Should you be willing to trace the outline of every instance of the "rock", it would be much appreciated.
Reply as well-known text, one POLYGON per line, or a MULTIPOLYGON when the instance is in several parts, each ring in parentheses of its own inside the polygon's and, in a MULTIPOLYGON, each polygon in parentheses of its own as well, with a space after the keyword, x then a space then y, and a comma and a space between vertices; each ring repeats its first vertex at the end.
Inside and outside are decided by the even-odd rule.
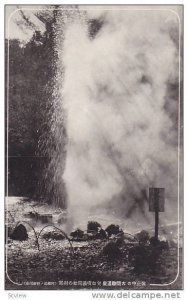
POLYGON ((15 227, 11 235, 10 234, 11 239, 16 240, 23 241, 28 239, 28 236, 26 228, 23 224, 19 224, 19 225, 15 227))
POLYGON ((94 232, 88 232, 86 236, 87 241, 88 240, 92 240, 95 239, 96 235, 96 233, 94 232))
POLYGON ((122 229, 120 229, 119 225, 116 225, 112 224, 108 226, 105 230, 108 234, 109 237, 114 234, 115 235, 122 233, 123 233, 122 229))
POLYGON ((104 239, 108 238, 108 234, 107 233, 104 229, 100 229, 100 231, 96 234, 95 238, 98 239, 104 239))
POLYGON ((107 256, 108 259, 113 260, 114 260, 120 257, 121 255, 121 250, 120 250, 118 245, 117 242, 113 241, 111 241, 107 243, 103 248, 103 250, 102 250, 104 255, 107 256))
POLYGON ((135 236, 141 244, 147 244, 149 241, 149 237, 150 239, 149 233, 145 230, 143 230, 141 231, 135 235, 135 236))
POLYGON ((79 239, 84 237, 84 231, 83 231, 78 228, 76 230, 70 233, 70 236, 74 238, 79 239))
POLYGON ((93 232, 87 232, 86 237, 86 239, 90 240, 101 239, 101 240, 104 239, 108 238, 108 235, 106 231, 102 229, 100 229, 99 232, 91 231, 93 232))
POLYGON ((93 221, 89 221, 87 225, 87 232, 99 232, 99 230, 103 227, 97 222, 93 221))

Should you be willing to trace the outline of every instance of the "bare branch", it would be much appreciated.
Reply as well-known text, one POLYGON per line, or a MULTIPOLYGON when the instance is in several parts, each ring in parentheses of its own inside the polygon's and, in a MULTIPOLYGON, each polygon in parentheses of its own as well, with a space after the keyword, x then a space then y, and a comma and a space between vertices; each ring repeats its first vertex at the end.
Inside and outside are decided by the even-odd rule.
POLYGON ((35 31, 37 30, 37 28, 35 24, 29 20, 29 19, 24 13, 21 9, 20 12, 20 13, 23 19, 27 25, 29 27, 35 31))

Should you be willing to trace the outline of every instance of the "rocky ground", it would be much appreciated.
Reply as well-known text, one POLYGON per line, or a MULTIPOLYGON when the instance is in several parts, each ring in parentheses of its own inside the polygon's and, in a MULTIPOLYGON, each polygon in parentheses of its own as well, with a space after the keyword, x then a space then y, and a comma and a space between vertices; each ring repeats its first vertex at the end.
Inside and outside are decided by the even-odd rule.
MULTIPOLYGON (((21 241, 8 237, 6 244, 6 289, 103 289, 182 289, 182 248, 178 249, 177 244, 173 242, 163 243, 157 245, 151 243, 147 238, 147 233, 144 240, 138 241, 139 235, 134 238, 123 233, 104 236, 100 236, 92 237, 92 233, 86 231, 82 237, 74 235, 70 236, 68 241, 61 232, 53 227, 46 227, 41 234, 37 244, 36 234, 40 232, 41 228, 49 224, 40 224, 40 226, 33 224, 34 221, 30 220, 35 232, 27 223, 21 222, 26 228, 28 235, 28 239, 21 241), (177 277, 178 267, 178 255, 180 265, 179 270, 179 274, 177 277)), ((7 212, 7 227, 15 228, 16 223, 21 217, 23 222, 23 204, 16 204, 8 208, 10 213, 7 212)))

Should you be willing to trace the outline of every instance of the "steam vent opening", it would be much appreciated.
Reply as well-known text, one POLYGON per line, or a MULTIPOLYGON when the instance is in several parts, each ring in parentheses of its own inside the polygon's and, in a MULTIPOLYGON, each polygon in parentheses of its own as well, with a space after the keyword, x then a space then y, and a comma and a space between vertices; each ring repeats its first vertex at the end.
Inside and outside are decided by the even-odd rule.
POLYGON ((183 69, 182 57, 183 49, 183 9, 181 5, 166 6, 162 5, 31 5, 7 5, 5 9, 6 37, 5 44, 6 78, 5 86, 6 92, 6 141, 5 145, 6 161, 5 237, 6 247, 6 289, 14 289, 18 287, 22 289, 181 289, 183 272, 182 261, 183 233, 182 217, 183 209, 183 69))

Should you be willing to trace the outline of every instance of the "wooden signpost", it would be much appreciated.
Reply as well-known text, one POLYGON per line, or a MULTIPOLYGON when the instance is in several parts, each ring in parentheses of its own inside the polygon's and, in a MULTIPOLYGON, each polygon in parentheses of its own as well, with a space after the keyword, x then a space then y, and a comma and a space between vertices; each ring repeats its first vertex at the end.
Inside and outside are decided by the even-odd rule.
POLYGON ((164 207, 165 193, 165 189, 163 188, 149 188, 149 211, 151 212, 155 212, 155 237, 158 241, 158 235, 159 217, 159 212, 164 212, 164 207))

